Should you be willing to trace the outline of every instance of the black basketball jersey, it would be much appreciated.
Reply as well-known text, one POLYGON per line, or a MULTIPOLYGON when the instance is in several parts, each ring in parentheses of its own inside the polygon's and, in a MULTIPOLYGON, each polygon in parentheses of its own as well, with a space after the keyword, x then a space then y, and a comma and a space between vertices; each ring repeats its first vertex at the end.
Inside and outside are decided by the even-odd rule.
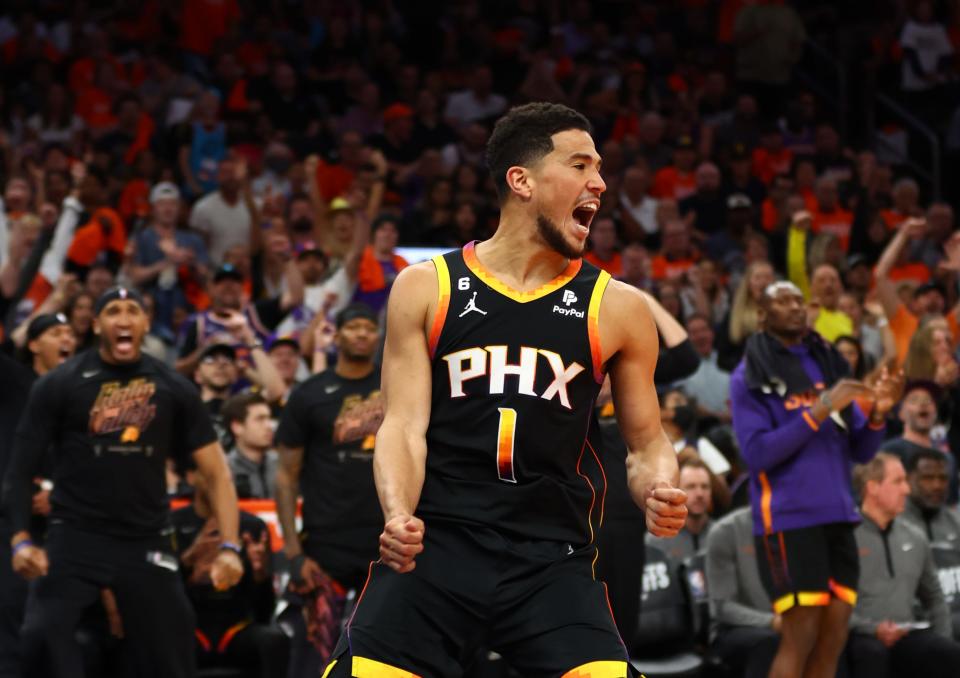
POLYGON ((602 510, 605 482, 597 455, 586 440, 593 405, 603 379, 598 322, 600 303, 610 275, 582 260, 573 260, 556 279, 531 292, 514 291, 482 268, 472 242, 462 249, 433 259, 439 279, 438 305, 429 341, 433 376, 432 407, 427 436, 426 476, 417 513, 426 520, 439 519, 484 525, 522 539, 559 541, 580 547, 592 541, 602 510))

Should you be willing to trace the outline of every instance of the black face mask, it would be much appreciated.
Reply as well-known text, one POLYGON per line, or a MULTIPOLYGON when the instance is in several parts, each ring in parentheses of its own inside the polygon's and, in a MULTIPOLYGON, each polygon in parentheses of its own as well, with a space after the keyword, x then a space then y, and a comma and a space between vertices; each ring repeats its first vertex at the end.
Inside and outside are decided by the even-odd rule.
POLYGON ((305 233, 311 231, 313 227, 312 221, 308 218, 301 218, 292 222, 291 229, 295 232, 305 233))
POLYGON ((674 424, 684 431, 688 430, 696 421, 696 409, 691 405, 690 404, 678 406, 674 407, 673 420, 674 424))

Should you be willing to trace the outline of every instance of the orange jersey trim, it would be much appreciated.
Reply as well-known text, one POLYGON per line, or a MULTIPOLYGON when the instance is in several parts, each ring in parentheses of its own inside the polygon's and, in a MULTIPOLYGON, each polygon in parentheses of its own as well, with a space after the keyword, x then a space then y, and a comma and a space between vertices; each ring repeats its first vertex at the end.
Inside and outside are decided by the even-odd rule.
POLYGON ((774 613, 782 614, 796 606, 805 607, 819 607, 829 605, 831 597, 830 593, 826 592, 799 592, 788 594, 774 601, 773 606, 774 613))
POLYGON ((762 492, 761 497, 761 512, 765 534, 769 535, 772 531, 772 514, 771 510, 772 496, 772 491, 765 471, 759 474, 759 480, 762 492))
POLYGON ((603 366, 599 327, 599 315, 602 298, 607 286, 611 279, 611 275, 602 269, 592 292, 588 308, 588 335, 593 365, 594 377, 597 382, 602 384, 604 379, 605 371, 603 366))
POLYGON ((829 579, 828 584, 832 594, 838 599, 852 606, 855 606, 857 601, 858 595, 856 591, 848 587, 846 587, 838 583, 832 579, 829 579))
POLYGON ((434 357, 437 345, 444 325, 450 302, 450 274, 445 260, 441 254, 433 258, 438 277, 438 291, 437 306, 435 311, 433 323, 429 339, 429 350, 430 358, 434 357))
POLYGON ((463 249, 464 261, 471 272, 492 289, 518 303, 525 303, 539 299, 561 288, 573 279, 581 269, 582 259, 572 259, 567 266, 557 277, 533 290, 529 291, 516 290, 498 279, 481 264, 475 252, 475 242, 470 242, 463 249))
POLYGON ((819 425, 815 419, 808 410, 803 410, 802 415, 807 424, 815 431, 819 431, 819 425))

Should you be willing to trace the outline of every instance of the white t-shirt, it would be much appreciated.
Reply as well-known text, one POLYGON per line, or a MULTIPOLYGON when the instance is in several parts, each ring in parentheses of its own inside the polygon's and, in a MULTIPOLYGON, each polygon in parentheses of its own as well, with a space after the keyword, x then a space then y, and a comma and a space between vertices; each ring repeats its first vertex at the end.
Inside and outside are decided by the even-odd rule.
POLYGON ((491 93, 483 100, 478 99, 472 90, 467 89, 450 95, 444 113, 445 117, 460 125, 502 114, 507 109, 507 100, 499 94, 491 93))
POLYGON ((276 332, 278 336, 303 332, 318 312, 322 310, 329 300, 328 317, 332 317, 348 305, 352 299, 356 288, 356 282, 351 282, 344 268, 340 267, 329 278, 318 284, 306 286, 304 293, 304 303, 299 307, 291 311, 277 327, 276 332))
POLYGON ((621 192, 620 199, 620 208, 629 213, 635 222, 639 224, 647 234, 654 234, 658 232, 659 228, 656 217, 656 213, 658 202, 655 198, 645 197, 639 203, 633 204, 625 193, 621 192))
POLYGON ((227 203, 219 191, 214 191, 201 199, 195 204, 191 212, 189 222, 190 227, 208 236, 209 241, 208 252, 210 260, 216 265, 222 263, 225 252, 235 245, 249 245, 252 224, 250 214, 241 196, 233 206, 227 203))
MULTIPOLYGON (((911 20, 904 25, 900 38, 900 43, 904 49, 910 48, 916 51, 918 59, 924 72, 930 73, 935 71, 941 58, 952 53, 953 49, 944 27, 938 23, 921 24, 911 20)), ((902 86, 904 90, 919 91, 930 89, 933 85, 925 81, 915 73, 908 60, 904 59, 902 65, 902 86)))

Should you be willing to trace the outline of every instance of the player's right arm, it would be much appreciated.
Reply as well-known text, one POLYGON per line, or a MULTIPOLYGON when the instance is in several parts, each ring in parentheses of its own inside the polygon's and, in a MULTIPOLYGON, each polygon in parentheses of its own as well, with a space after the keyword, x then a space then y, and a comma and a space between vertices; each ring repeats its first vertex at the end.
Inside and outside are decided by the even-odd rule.
POLYGON ((413 515, 418 503, 424 480, 427 450, 426 433, 430 415, 431 391, 431 367, 427 341, 427 328, 432 319, 431 311, 437 297, 437 276, 432 263, 426 262, 405 269, 396 279, 388 302, 386 339, 382 371, 382 391, 385 408, 384 420, 377 434, 373 466, 377 489, 385 519, 385 527, 380 539, 380 554, 384 563, 399 572, 407 572, 415 568, 414 558, 423 548, 424 523, 413 515))
POLYGON ((63 388, 63 384, 52 383, 55 373, 40 379, 31 389, 27 404, 16 431, 13 453, 3 484, 3 513, 7 516, 13 536, 10 541, 13 548, 12 569, 27 580, 47 574, 48 563, 45 551, 32 543, 29 530, 32 504, 33 480, 37 475, 42 458, 51 443, 55 422, 60 422, 58 388, 63 388))

